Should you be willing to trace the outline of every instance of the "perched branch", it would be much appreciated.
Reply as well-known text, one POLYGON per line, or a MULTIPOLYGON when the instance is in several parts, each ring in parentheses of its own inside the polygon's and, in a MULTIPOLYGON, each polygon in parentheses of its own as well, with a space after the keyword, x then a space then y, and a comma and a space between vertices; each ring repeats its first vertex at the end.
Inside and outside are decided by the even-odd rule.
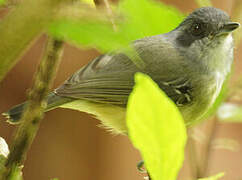
POLYGON ((2 175, 2 179, 0 175, 0 179, 4 180, 9 178, 17 167, 21 166, 25 160, 26 154, 31 145, 34 138, 38 130, 41 119, 42 119, 44 110, 46 106, 46 97, 55 76, 56 71, 59 63, 62 52, 63 42, 49 38, 48 42, 43 59, 40 64, 37 72, 34 79, 34 83, 32 89, 29 94, 29 100, 25 110, 21 118, 21 123, 16 132, 14 138, 13 142, 10 149, 10 153, 8 159, 6 163, 6 171, 2 175))
POLYGON ((46 26, 54 15, 54 11, 58 8, 61 3, 71 1, 73 0, 23 0, 19 5, 12 9, 4 19, 0 21, 0 37, 1 41, 0 48, 0 82, 7 72, 15 65, 17 61, 34 39, 43 32, 46 26))

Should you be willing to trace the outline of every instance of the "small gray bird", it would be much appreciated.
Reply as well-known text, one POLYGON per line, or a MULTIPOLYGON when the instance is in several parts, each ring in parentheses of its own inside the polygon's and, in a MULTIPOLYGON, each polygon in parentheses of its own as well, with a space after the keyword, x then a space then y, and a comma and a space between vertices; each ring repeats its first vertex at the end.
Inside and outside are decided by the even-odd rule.
MULTIPOLYGON (((123 52, 106 54, 98 57, 82 68, 73 75, 62 85, 49 94, 48 99, 47 111, 54 109, 58 107, 75 109, 95 115, 98 120, 99 118, 104 126, 112 129, 117 133, 127 133, 127 129, 125 119, 126 106, 129 94, 132 90, 134 83, 134 73, 141 72, 148 74, 171 99, 176 103, 182 114, 187 125, 189 125, 199 120, 208 110, 215 101, 227 76, 230 72, 233 59, 233 39, 231 32, 239 27, 239 23, 232 22, 227 14, 221 10, 211 7, 205 7, 196 10, 189 15, 177 28, 168 33, 144 38, 135 41, 131 44, 137 55, 128 55, 123 52), (141 68, 135 65, 131 60, 136 60, 137 56, 144 62, 145 67, 141 68)), ((10 122, 15 123, 19 120, 25 103, 14 107, 4 114, 8 117, 10 122)))

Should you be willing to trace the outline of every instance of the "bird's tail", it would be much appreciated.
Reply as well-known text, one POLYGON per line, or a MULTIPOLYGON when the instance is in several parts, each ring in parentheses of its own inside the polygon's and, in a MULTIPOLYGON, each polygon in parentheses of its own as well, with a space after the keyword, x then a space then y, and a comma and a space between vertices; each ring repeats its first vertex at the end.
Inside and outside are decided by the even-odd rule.
MULTIPOLYGON (((2 113, 8 120, 8 122, 14 124, 19 123, 19 121, 21 117, 23 110, 26 104, 26 102, 25 102, 11 108, 9 111, 2 113)), ((53 92, 49 94, 47 98, 47 107, 45 111, 45 112, 56 108, 60 106, 73 100, 73 99, 61 97, 56 95, 53 92)))

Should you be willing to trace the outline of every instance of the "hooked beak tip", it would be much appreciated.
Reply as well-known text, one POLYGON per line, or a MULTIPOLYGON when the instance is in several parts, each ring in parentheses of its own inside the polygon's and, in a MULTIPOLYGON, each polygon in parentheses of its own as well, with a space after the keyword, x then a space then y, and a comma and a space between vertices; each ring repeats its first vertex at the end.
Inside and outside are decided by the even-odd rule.
POLYGON ((235 30, 240 27, 240 23, 236 22, 232 22, 225 24, 222 29, 222 31, 227 32, 231 32, 235 30))

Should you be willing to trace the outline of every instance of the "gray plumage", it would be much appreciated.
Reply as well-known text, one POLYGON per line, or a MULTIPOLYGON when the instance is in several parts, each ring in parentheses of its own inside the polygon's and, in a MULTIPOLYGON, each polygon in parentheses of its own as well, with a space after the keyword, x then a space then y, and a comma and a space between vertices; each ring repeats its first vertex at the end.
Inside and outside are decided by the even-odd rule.
MULTIPOLYGON (((72 76, 62 85, 49 95, 47 111, 57 107, 62 107, 78 109, 96 115, 106 125, 121 133, 126 133, 125 119, 125 109, 129 95, 132 90, 134 83, 134 73, 141 72, 148 74, 159 86, 178 106, 187 124, 190 124, 200 119, 213 103, 220 92, 223 83, 230 70, 233 59, 233 40, 230 33, 240 25, 237 23, 232 23, 228 15, 222 11, 211 7, 199 8, 191 14, 174 30, 168 33, 144 38, 133 42, 132 45, 137 54, 127 56, 124 52, 106 54, 98 57, 82 68, 72 76), (111 113, 122 111, 122 118, 117 118, 118 114, 108 115, 108 119, 102 112, 106 113, 111 106, 115 111, 110 110, 111 113), (134 64, 131 60, 136 61, 140 58, 145 65, 142 69, 134 64), (78 104, 82 104, 79 109, 78 104), (86 109, 82 107, 87 105, 86 109)), ((22 104, 19 106, 15 107, 6 113, 12 122, 17 122, 20 116, 22 104)))

